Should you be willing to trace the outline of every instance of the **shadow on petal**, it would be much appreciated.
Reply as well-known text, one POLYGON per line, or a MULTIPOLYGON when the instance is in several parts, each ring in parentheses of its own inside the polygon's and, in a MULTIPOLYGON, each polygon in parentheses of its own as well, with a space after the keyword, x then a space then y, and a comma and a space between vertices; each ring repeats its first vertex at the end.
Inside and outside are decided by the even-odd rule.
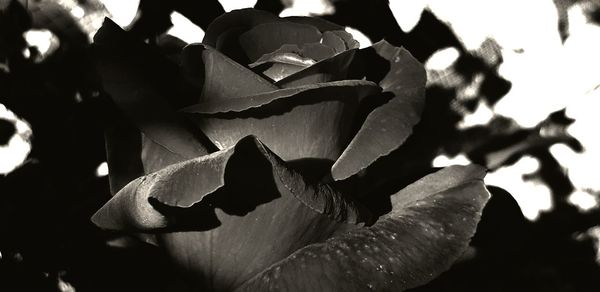
POLYGON ((323 241, 332 235, 354 229, 371 222, 371 215, 364 207, 339 193, 328 185, 311 183, 285 163, 255 138, 249 137, 243 139, 234 147, 205 156, 171 165, 151 174, 138 178, 126 186, 93 216, 93 222, 102 228, 115 230, 156 233, 160 244, 193 281, 206 288, 220 290, 232 289, 275 262, 308 244, 323 241))
MULTIPOLYGON (((384 41, 374 44, 372 49, 364 50, 360 53, 373 55, 373 51, 389 64, 389 71, 383 71, 387 66, 381 60, 377 62, 378 66, 373 68, 369 67, 364 74, 378 81, 384 93, 390 93, 394 95, 388 102, 376 108, 369 114, 353 139, 332 168, 332 175, 335 180, 344 180, 365 169, 378 159, 389 154, 394 150, 400 147, 412 133, 412 128, 419 122, 425 99, 425 89, 426 75, 423 66, 404 49, 393 46, 384 41)), ((373 59, 373 56, 367 59, 373 59)))
POLYGON ((454 166, 427 176, 403 189, 392 197, 393 210, 381 218, 372 226, 354 230, 344 235, 334 237, 324 242, 311 245, 303 248, 259 274, 235 291, 359 291, 365 290, 382 291, 400 291, 415 287, 426 283, 450 267, 453 262, 463 253, 474 233, 483 208, 489 197, 482 180, 486 172, 479 166, 454 166))
POLYGON ((210 152, 211 146, 203 135, 174 111, 173 107, 181 103, 186 104, 181 100, 177 101, 169 100, 166 96, 177 96, 177 89, 173 93, 173 88, 178 88, 176 79, 180 76, 177 66, 166 59, 159 53, 140 41, 134 39, 109 19, 105 19, 104 24, 95 37, 95 49, 98 60, 98 67, 104 90, 109 94, 115 105, 125 117, 149 138, 169 151, 184 158, 191 158, 210 152), (148 67, 155 62, 158 68, 148 67))
POLYGON ((186 47, 183 52, 183 70, 190 81, 197 86, 202 85, 202 93, 201 97, 197 97, 196 102, 213 101, 219 101, 225 99, 237 99, 244 96, 261 93, 274 90, 279 88, 270 82, 216 50, 203 44, 194 44, 186 47), (203 68, 198 71, 197 67, 203 68))
POLYGON ((345 80, 334 82, 323 83, 273 91, 237 99, 228 99, 217 102, 206 102, 184 109, 184 111, 196 113, 193 118, 197 122, 197 126, 218 146, 222 149, 233 146, 242 138, 248 135, 256 135, 285 160, 308 158, 335 160, 347 143, 358 104, 366 96, 379 93, 380 88, 372 82, 360 80, 345 80))

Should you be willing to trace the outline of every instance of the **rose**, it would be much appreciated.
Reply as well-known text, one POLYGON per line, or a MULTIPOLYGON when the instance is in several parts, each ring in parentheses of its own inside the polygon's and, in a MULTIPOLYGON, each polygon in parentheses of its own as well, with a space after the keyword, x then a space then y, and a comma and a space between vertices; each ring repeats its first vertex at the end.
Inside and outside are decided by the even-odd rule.
POLYGON ((134 39, 108 20, 94 38, 103 85, 119 110, 107 132, 107 154, 113 198, 92 217, 93 222, 102 228, 135 233, 147 241, 161 246, 173 261, 196 285, 214 290, 401 290, 424 284, 449 267, 465 248, 474 231, 488 194, 482 182, 484 171, 478 166, 450 167, 424 177, 389 197, 375 189, 365 193, 350 190, 349 185, 361 185, 360 172, 369 171, 369 166, 399 147, 410 134, 419 117, 424 97, 425 74, 421 65, 405 50, 381 41, 369 48, 358 50, 356 42, 337 25, 315 18, 280 18, 255 10, 239 10, 221 16, 208 27, 203 44, 188 45, 175 59, 181 63, 179 67, 167 59, 155 48, 134 39), (383 212, 365 207, 374 196, 386 198, 391 208, 383 212))

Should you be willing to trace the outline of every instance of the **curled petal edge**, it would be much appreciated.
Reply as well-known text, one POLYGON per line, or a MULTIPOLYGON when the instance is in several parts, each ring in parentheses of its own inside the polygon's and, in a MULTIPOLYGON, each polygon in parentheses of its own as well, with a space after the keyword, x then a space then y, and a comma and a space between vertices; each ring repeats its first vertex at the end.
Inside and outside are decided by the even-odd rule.
POLYGON ((291 196, 316 212, 327 216, 332 220, 354 224, 371 224, 370 214, 362 205, 345 197, 328 185, 320 184, 310 184, 297 172, 286 166, 284 162, 253 136, 248 136, 239 141, 234 147, 168 166, 156 172, 135 179, 122 189, 92 217, 92 221, 101 228, 115 230, 141 232, 154 232, 179 227, 177 218, 171 218, 161 211, 160 205, 177 208, 189 208, 197 204, 201 204, 204 199, 213 194, 218 195, 217 191, 225 186, 225 177, 230 171, 227 167, 236 159, 242 160, 263 159, 270 163, 272 173, 268 175, 275 181, 280 196, 291 196), (182 179, 192 186, 186 187, 194 192, 178 192, 178 188, 182 183, 182 179), (190 174, 197 179, 189 181, 190 174), (244 155, 234 155, 237 151, 244 155))
POLYGON ((425 92, 426 74, 422 65, 405 49, 393 46, 385 41, 380 41, 368 50, 373 50, 382 58, 390 62, 390 68, 386 75, 379 83, 385 93, 394 95, 389 101, 370 112, 362 126, 340 157, 334 164, 331 169, 333 180, 344 180, 356 174, 365 169, 378 159, 387 155, 401 146, 412 133, 413 127, 420 121, 420 117, 425 101, 425 92))
POLYGON ((456 259, 463 253, 475 231, 483 209, 490 195, 482 181, 486 171, 477 165, 449 167, 425 177, 392 196, 393 209, 389 214, 381 218, 372 226, 353 230, 346 234, 333 237, 321 243, 312 244, 301 249, 255 276, 239 287, 236 291, 330 291, 334 290, 347 291, 371 290, 376 291, 402 291, 427 283, 449 268, 456 259))

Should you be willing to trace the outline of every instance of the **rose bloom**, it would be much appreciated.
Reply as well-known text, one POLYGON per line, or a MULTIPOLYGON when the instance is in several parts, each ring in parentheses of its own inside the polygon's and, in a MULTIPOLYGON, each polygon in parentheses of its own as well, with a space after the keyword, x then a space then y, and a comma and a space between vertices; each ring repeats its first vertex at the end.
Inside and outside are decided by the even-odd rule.
POLYGON ((424 102, 425 70, 405 49, 393 46, 383 40, 366 49, 358 49, 358 43, 340 26, 320 19, 299 17, 280 18, 259 10, 247 9, 224 14, 210 24, 202 44, 191 44, 167 58, 162 46, 148 45, 107 20, 95 37, 95 52, 104 89, 114 104, 106 131, 106 142, 112 198, 91 218, 95 224, 104 229, 126 232, 161 247, 190 283, 200 289, 224 291, 320 291, 403 290, 424 284, 449 268, 467 247, 489 195, 482 181, 486 171, 477 166, 455 166, 440 170, 406 186, 397 181, 399 192, 387 194, 361 180, 375 161, 381 160, 402 145, 418 122, 424 102), (387 208, 371 208, 371 200, 385 198, 387 208))

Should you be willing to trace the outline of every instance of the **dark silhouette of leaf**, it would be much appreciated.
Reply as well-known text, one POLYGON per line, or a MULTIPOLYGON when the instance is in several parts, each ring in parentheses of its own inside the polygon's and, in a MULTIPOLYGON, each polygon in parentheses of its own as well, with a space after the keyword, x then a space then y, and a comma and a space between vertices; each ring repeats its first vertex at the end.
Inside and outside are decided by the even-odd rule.
POLYGON ((171 25, 170 16, 173 11, 177 11, 187 18, 192 22, 205 30, 214 19, 226 12, 217 0, 206 0, 202 1, 186 0, 154 1, 156 0, 141 0, 139 6, 138 10, 140 17, 131 25, 130 30, 132 33, 142 39, 154 37, 166 32, 171 25))
POLYGON ((10 121, 4 119, 0 119, 0 146, 3 146, 7 144, 10 140, 12 136, 16 133, 16 129, 14 123, 10 121))

